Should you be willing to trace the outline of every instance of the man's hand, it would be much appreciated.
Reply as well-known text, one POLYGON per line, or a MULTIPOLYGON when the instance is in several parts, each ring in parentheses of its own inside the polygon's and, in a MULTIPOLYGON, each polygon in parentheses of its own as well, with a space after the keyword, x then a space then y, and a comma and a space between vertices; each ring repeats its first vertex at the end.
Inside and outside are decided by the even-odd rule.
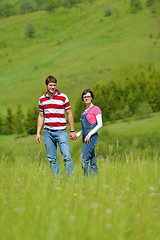
POLYGON ((70 132, 70 139, 75 140, 77 139, 76 133, 74 132, 70 132))
POLYGON ((36 141, 37 143, 41 143, 40 139, 40 135, 41 129, 43 125, 44 117, 44 113, 43 112, 39 112, 37 123, 37 132, 36 141))
POLYGON ((40 138, 40 134, 37 134, 36 139, 36 141, 37 143, 41 143, 40 138))
POLYGON ((74 120, 73 115, 71 109, 67 109, 66 111, 68 118, 68 119, 70 126, 71 131, 70 133, 70 139, 75 140, 77 139, 76 133, 74 132, 72 132, 74 129, 74 120))
POLYGON ((87 134, 84 140, 86 144, 87 142, 87 145, 90 141, 90 136, 88 135, 87 134))

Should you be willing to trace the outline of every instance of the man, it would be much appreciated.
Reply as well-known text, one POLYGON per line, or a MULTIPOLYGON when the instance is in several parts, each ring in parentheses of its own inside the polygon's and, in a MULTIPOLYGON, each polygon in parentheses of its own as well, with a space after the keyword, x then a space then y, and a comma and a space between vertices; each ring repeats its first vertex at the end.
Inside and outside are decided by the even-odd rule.
POLYGON ((74 140, 76 139, 76 134, 74 128, 74 121, 72 113, 70 104, 67 96, 59 91, 56 87, 57 79, 53 76, 47 76, 45 83, 47 90, 46 94, 45 94, 39 98, 39 114, 37 124, 37 131, 36 142, 41 144, 40 138, 40 134, 44 121, 44 141, 47 153, 47 157, 50 162, 50 166, 55 177, 56 176, 60 176, 60 172, 59 165, 57 159, 57 142, 58 144, 63 158, 67 176, 73 174, 73 164, 70 149, 68 137, 66 130, 66 126, 65 111, 66 111, 71 130, 70 133, 70 138, 74 140))

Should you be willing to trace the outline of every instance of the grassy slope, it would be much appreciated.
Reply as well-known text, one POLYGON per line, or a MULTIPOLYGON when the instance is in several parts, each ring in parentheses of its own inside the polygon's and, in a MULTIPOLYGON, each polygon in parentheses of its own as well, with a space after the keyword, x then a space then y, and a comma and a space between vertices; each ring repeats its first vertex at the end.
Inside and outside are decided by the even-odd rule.
POLYGON ((130 61, 134 63, 142 62, 145 63, 154 62, 158 67, 160 60, 160 39, 156 39, 159 33, 158 24, 158 16, 151 15, 150 10, 145 8, 140 12, 136 14, 130 14, 128 5, 125 0, 121 1, 114 1, 111 3, 114 13, 111 17, 103 17, 103 9, 107 2, 102 0, 90 5, 82 5, 78 8, 73 8, 68 10, 60 9, 56 10, 52 15, 45 12, 38 12, 21 16, 16 16, 1 20, 0 21, 1 28, 0 29, 1 38, 0 49, 0 82, 1 86, 0 91, 0 100, 1 112, 9 105, 12 106, 17 105, 19 101, 26 107, 36 101, 44 90, 44 80, 47 75, 52 74, 58 77, 58 88, 68 94, 73 108, 78 94, 86 87, 91 87, 100 80, 105 80, 110 73, 110 70, 115 69, 123 63, 130 61), (24 32, 25 25, 28 20, 32 22, 36 29, 35 37, 31 39, 26 38, 24 32), (152 34, 153 38, 149 38, 150 34, 152 34))

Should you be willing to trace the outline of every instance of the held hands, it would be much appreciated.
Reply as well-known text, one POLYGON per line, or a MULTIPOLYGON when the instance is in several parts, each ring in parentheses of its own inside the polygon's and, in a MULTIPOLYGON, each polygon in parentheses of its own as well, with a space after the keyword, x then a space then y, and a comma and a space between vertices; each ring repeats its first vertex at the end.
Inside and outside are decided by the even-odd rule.
POLYGON ((70 132, 70 139, 75 140, 77 139, 76 133, 74 132, 70 132))
MULTIPOLYGON (((70 132, 70 139, 75 140, 77 139, 77 136, 75 132, 70 132)), ((90 141, 90 136, 88 135, 87 134, 84 140, 84 141, 87 145, 90 141)))

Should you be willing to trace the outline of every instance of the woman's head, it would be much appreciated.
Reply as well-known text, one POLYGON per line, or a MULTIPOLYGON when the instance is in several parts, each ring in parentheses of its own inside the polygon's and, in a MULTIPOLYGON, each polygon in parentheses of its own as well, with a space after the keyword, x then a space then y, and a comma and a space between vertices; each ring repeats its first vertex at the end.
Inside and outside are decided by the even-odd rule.
POLYGON ((85 89, 82 94, 82 101, 84 101, 86 99, 91 99, 91 102, 94 98, 94 95, 92 91, 89 89, 85 89))

